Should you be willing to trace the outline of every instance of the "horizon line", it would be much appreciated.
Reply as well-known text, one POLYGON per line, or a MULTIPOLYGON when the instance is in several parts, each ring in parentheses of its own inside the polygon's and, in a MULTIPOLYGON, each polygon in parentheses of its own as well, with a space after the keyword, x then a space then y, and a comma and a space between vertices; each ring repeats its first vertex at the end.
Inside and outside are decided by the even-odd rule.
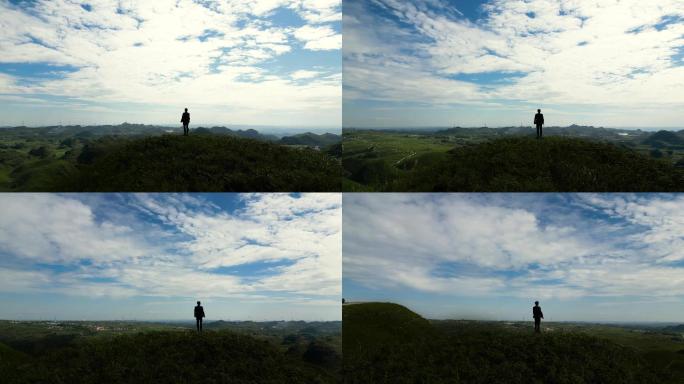
MULTIPOLYGON (((119 123, 99 123, 95 124, 85 123, 70 123, 66 124, 62 123, 51 125, 2 125, 0 128, 15 128, 19 127, 34 128, 57 127, 80 126, 94 126, 92 127, 105 126, 138 125, 165 127, 174 127, 183 128, 177 124, 179 123, 132 123, 127 121, 119 123)), ((243 124, 239 123, 235 124, 217 123, 203 123, 195 125, 197 128, 206 126, 209 127, 228 127, 232 126, 237 127, 255 127, 278 128, 297 128, 306 129, 310 128, 329 129, 341 129, 341 127, 320 125, 273 125, 243 124)))
MULTIPOLYGON (((151 323, 157 323, 161 322, 164 323, 183 322, 194 323, 195 319, 166 319, 154 320, 120 319, 103 319, 91 320, 59 319, 25 319, 21 320, 13 319, 0 319, 0 322, 6 321, 9 322, 128 322, 151 323)), ((221 321, 226 322, 304 322, 308 323, 313 322, 340 322, 343 320, 305 320, 301 319, 297 320, 286 320, 282 319, 276 320, 233 320, 220 319, 208 321, 206 319, 203 323, 212 323, 221 321)))
MULTIPOLYGON (((479 126, 467 126, 453 125, 449 126, 435 125, 426 125, 424 126, 398 126, 394 127, 380 126, 343 126, 342 129, 357 129, 380 130, 414 129, 436 129, 434 128, 445 129, 460 128, 469 129, 488 128, 492 129, 511 128, 534 128, 534 125, 521 125, 479 126)), ((678 126, 614 126, 570 124, 565 126, 555 125, 544 126, 544 128, 568 128, 572 126, 611 129, 624 129, 628 130, 649 129, 659 129, 668 130, 675 129, 684 130, 684 125, 678 126)))
MULTIPOLYGON (((533 320, 530 316, 530 320, 510 319, 512 318, 493 320, 495 319, 450 318, 432 318, 424 315, 406 305, 390 301, 357 301, 345 301, 344 306, 348 305, 371 304, 393 304, 401 306, 427 320, 432 321, 468 321, 491 322, 522 322, 526 323, 533 320)), ((609 320, 545 320, 546 323, 577 323, 600 324, 673 324, 684 325, 684 320, 671 321, 667 320, 637 320, 631 321, 609 320)))

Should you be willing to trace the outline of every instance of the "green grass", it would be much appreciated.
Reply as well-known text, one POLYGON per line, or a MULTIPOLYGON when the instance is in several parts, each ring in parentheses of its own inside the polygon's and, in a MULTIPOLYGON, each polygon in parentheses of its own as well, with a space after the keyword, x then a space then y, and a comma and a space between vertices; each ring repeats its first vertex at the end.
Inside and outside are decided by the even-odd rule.
POLYGON ((227 331, 208 331, 200 334, 190 331, 150 331, 145 333, 127 334, 104 338, 93 338, 79 339, 58 347, 46 348, 30 356, 16 352, 6 346, 0 345, 0 357, 13 356, 13 360, 0 359, 0 372, 5 373, 3 383, 186 383, 192 382, 215 383, 334 383, 340 380, 334 368, 335 361, 330 362, 330 356, 335 356, 329 349, 314 347, 308 349, 302 355, 283 351, 277 344, 251 336, 227 331))
POLYGON ((339 191, 341 187, 341 167, 339 161, 325 153, 309 149, 295 149, 275 144, 253 140, 226 136, 200 135, 186 137, 173 135, 131 140, 108 141, 101 144, 95 143, 85 149, 79 158, 81 162, 79 175, 62 185, 63 190, 92 191, 254 191, 339 191))
POLYGON ((343 187, 358 191, 357 183, 364 188, 377 191, 426 191, 501 192, 601 192, 684 191, 684 170, 676 168, 671 161, 653 159, 636 151, 605 142, 565 137, 547 137, 542 140, 526 137, 510 137, 480 141, 463 139, 466 144, 459 144, 436 135, 410 135, 377 132, 345 134, 343 162, 345 178, 354 183, 345 183, 343 187))
POLYGON ((533 334, 531 327, 509 326, 504 323, 453 321, 429 322, 402 306, 388 303, 363 303, 343 306, 343 326, 344 382, 349 383, 677 383, 682 377, 661 369, 648 358, 647 354, 631 346, 623 345, 608 337, 596 336, 589 330, 574 329, 549 331, 541 334, 533 334))
POLYGON ((76 191, 160 191, 212 191, 288 192, 293 191, 340 191, 342 170, 339 158, 341 154, 334 151, 336 147, 327 147, 320 151, 304 147, 296 148, 269 142, 223 135, 194 135, 187 137, 176 135, 150 136, 105 136, 97 138, 79 139, 45 135, 30 136, 34 131, 28 131, 16 137, 9 134, 0 138, 0 191, 24 192, 29 191, 76 191))

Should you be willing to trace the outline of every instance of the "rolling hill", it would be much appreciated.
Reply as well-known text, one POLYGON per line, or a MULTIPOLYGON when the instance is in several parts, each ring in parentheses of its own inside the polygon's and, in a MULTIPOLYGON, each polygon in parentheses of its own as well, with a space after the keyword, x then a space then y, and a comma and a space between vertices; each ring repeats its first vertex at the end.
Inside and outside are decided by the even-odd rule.
POLYGON ((331 174, 341 175, 340 160, 341 154, 340 135, 306 133, 308 134, 280 137, 262 133, 252 128, 238 129, 219 126, 191 129, 190 138, 182 140, 179 128, 125 123, 117 125, 81 126, 14 127, 0 128, 0 191, 25 192, 49 192, 90 190, 153 191, 179 190, 186 191, 210 187, 206 190, 292 191, 296 190, 337 191, 342 187, 339 180, 333 182, 331 174), (111 180, 104 180, 97 167, 109 167, 107 171, 125 172, 129 164, 137 167, 134 172, 148 172, 151 165, 158 168, 162 175, 127 174, 112 174, 111 180), (136 185, 113 186, 114 182, 125 182, 121 177, 136 181, 136 185), (119 151, 145 150, 149 154, 119 153, 119 159, 114 159, 119 151), (165 147, 152 148, 155 143, 165 147), (165 169, 172 166, 176 171, 165 169))
MULTIPOLYGON (((286 353, 272 343, 250 336, 225 331, 204 333, 199 335, 193 332, 166 331, 122 335, 110 338, 96 338, 82 341, 65 347, 48 350, 36 356, 26 356, 9 364, 3 359, 0 363, 0 372, 7 374, 3 378, 4 383, 158 383, 164 382, 191 383, 196 382, 215 383, 334 383, 338 381, 334 373, 301 357, 286 353)), ((4 357, 4 352, 0 347, 0 357, 4 357)))
POLYGON ((137 139, 106 138, 87 144, 78 157, 78 172, 58 185, 52 186, 51 190, 78 191, 252 191, 258 192, 279 191, 340 191, 340 182, 341 168, 338 160, 324 152, 305 148, 290 148, 277 144, 225 135, 193 135, 186 137, 174 135, 164 135, 137 139))
POLYGON ((665 372, 658 372, 635 350, 604 339, 579 332, 548 332, 537 335, 529 328, 521 330, 479 322, 431 322, 401 306, 389 303, 363 303, 343 306, 343 333, 344 383, 588 383, 663 383, 670 379, 665 372))
POLYGON ((679 146, 684 145, 684 137, 680 136, 677 132, 667 131, 662 130, 664 131, 659 131, 650 135, 644 140, 643 139, 642 144, 650 145, 657 148, 662 147, 675 146, 679 146))
POLYGON ((445 153, 432 153, 410 159, 398 168, 405 170, 390 187, 394 190, 417 191, 493 191, 500 192, 529 191, 549 192, 558 191, 567 192, 580 191, 591 192, 684 191, 684 173, 672 164, 645 156, 628 149, 606 143, 573 138, 549 137, 542 140, 520 137, 497 139, 478 144, 455 148, 445 153))
POLYGON ((308 132, 307 133, 299 134, 285 137, 281 138, 279 142, 286 145, 302 145, 314 147, 324 147, 337 144, 341 141, 341 136, 329 133, 319 134, 308 132))

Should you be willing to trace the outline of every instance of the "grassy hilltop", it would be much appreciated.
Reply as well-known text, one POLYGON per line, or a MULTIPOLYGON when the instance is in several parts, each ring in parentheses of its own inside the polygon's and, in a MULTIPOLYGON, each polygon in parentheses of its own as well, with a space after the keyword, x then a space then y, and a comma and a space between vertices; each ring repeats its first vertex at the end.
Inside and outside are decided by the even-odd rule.
MULTIPOLYGON (((650 155, 621 143, 595 139, 560 136, 551 136, 539 141, 533 137, 516 135, 485 137, 453 137, 443 133, 412 133, 351 131, 344 134, 343 166, 345 174, 344 191, 421 191, 512 192, 521 191, 560 192, 680 191, 684 191, 684 169, 668 158, 659 158, 655 153, 663 154, 663 149, 654 149, 650 155)), ((661 143, 665 134, 654 134, 648 143, 661 143)))
POLYGON ((279 139, 261 135, 256 130, 232 131, 226 128, 217 127, 210 129, 198 128, 187 137, 146 127, 113 126, 109 127, 83 127, 7 128, 0 131, 0 191, 160 191, 242 191, 265 192, 288 191, 340 191, 342 171, 339 150, 339 136, 330 134, 318 135, 310 133, 286 137, 279 139))
MULTIPOLYGON (((343 306, 343 326, 344 382, 349 383, 678 383, 684 375, 684 359, 672 360, 678 353, 674 352, 656 357, 622 341, 629 332, 620 330, 618 336, 609 337, 590 328, 547 329, 543 334, 535 335, 530 325, 512 326, 506 323, 495 323, 468 321, 429 321, 399 305, 390 303, 362 303, 343 306)), ((684 350, 684 340, 679 346, 684 350)))
POLYGON ((85 148, 79 157, 79 174, 63 188, 84 191, 293 191, 339 191, 341 169, 338 161, 325 153, 306 148, 291 148, 271 143, 248 139, 225 136, 196 135, 187 137, 171 135, 125 141, 94 143, 85 148))
POLYGON ((340 381, 340 369, 341 359, 336 344, 339 337, 328 333, 316 335, 319 329, 289 329, 287 334, 276 336, 261 330, 269 324, 249 326, 251 330, 228 329, 208 330, 201 334, 180 326, 160 325, 144 325, 112 323, 104 325, 116 331, 94 332, 94 324, 72 325, 60 331, 41 324, 19 325, 13 329, 3 324, 0 345, 0 375, 2 383, 75 383, 307 383, 336 383, 340 381), (131 330, 120 331, 118 327, 131 330))

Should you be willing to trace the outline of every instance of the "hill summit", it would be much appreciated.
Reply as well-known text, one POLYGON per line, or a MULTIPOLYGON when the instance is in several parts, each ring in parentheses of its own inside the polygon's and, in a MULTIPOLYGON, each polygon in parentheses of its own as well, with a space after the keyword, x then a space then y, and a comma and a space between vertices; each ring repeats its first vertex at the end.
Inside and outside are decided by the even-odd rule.
POLYGON ((338 381, 334 374, 299 357, 286 353, 271 342, 254 337, 226 331, 197 334, 193 332, 166 331, 121 335, 111 338, 99 338, 52 350, 40 355, 10 362, 0 359, 0 370, 4 383, 230 383, 333 383, 338 381))
POLYGON ((411 191, 471 191, 475 192, 494 191, 502 192, 525 191, 532 192, 575 191, 594 192, 679 191, 684 190, 684 174, 670 163, 647 157, 632 150, 607 143, 574 138, 558 137, 547 137, 541 140, 524 137, 511 137, 487 141, 479 144, 457 147, 447 153, 414 158, 411 162, 403 165, 406 172, 392 189, 411 191))
POLYGON ((507 328, 501 325, 483 322, 453 321, 430 322, 401 305, 389 303, 367 303, 343 305, 343 334, 344 378, 346 383, 483 383, 644 383, 667 382, 667 375, 660 378, 653 368, 637 351, 600 338, 577 332, 553 332, 534 334, 531 326, 525 330, 507 328))
POLYGON ((651 145, 655 147, 659 147, 675 145, 684 145, 684 138, 678 134, 674 132, 670 131, 661 130, 647 137, 643 142, 643 144, 651 145))
POLYGON ((307 148, 291 148, 273 143, 224 135, 193 135, 189 136, 163 135, 162 136, 131 139, 119 138, 105 138, 88 144, 78 157, 78 174, 58 189, 76 191, 247 191, 267 192, 272 191, 340 191, 341 162, 326 153, 307 148))

